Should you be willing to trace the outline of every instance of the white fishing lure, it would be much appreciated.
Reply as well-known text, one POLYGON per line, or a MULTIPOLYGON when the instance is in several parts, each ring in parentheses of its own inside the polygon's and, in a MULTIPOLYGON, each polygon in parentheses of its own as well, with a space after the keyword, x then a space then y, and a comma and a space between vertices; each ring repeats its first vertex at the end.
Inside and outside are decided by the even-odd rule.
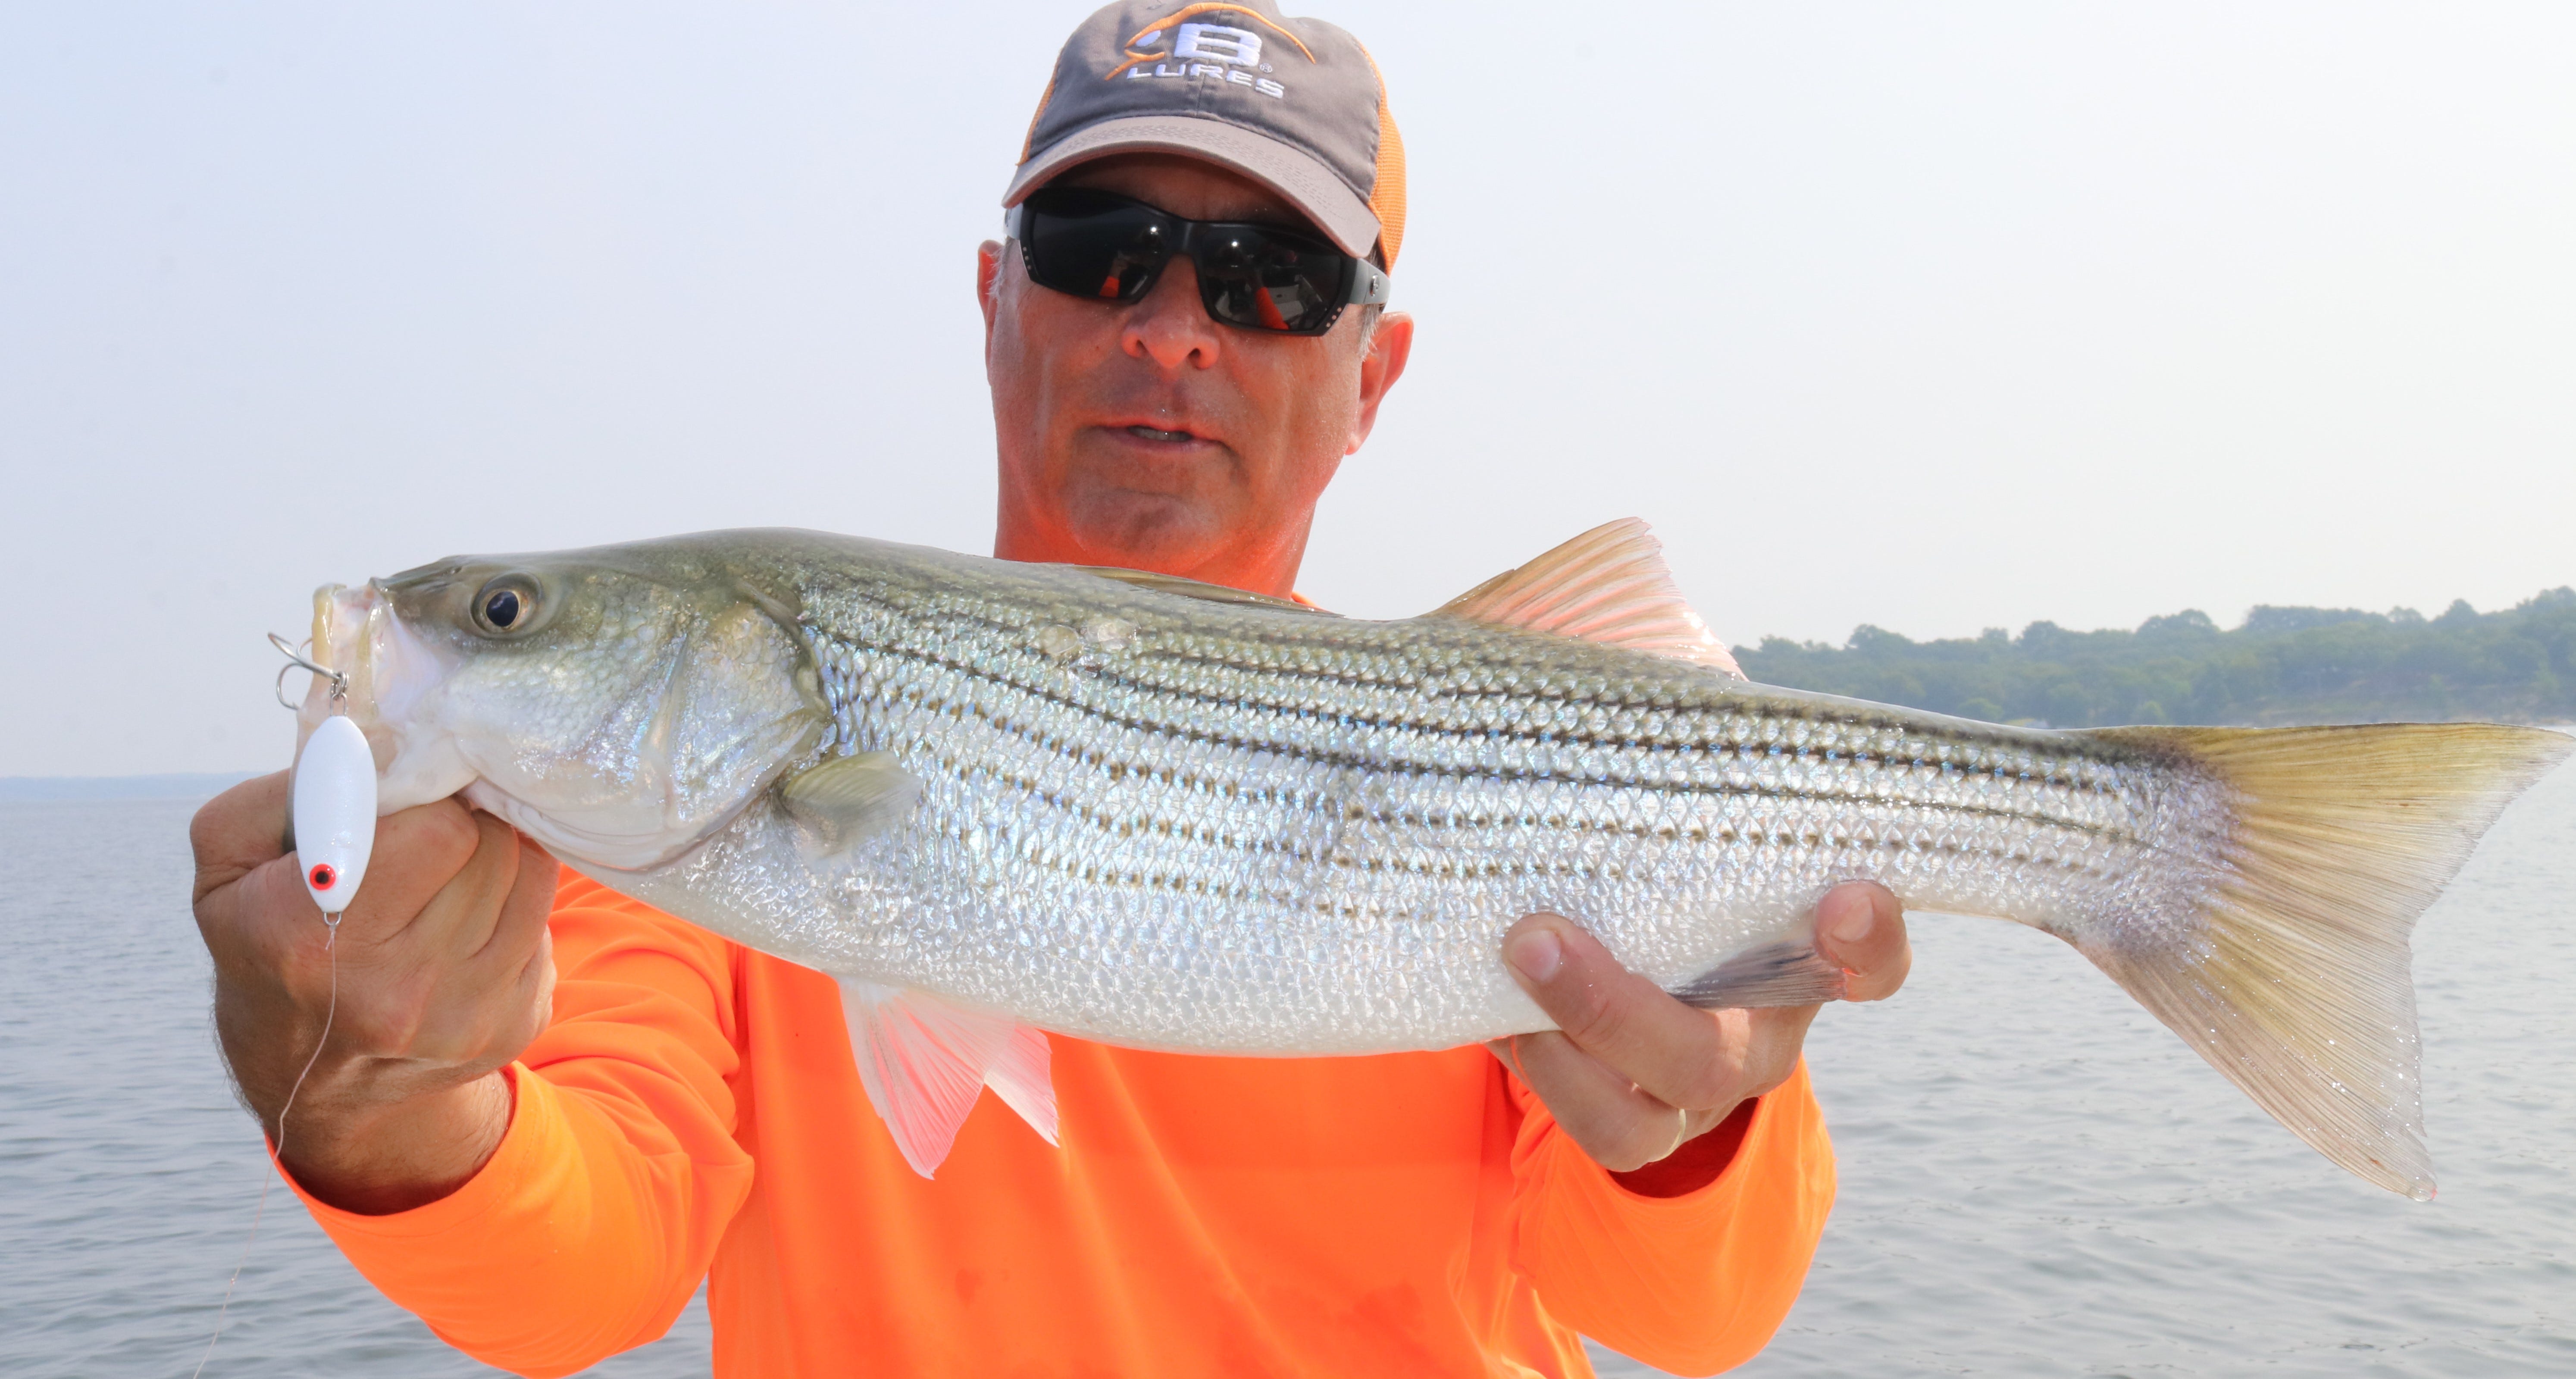
POLYGON ((375 836, 378 778, 371 748, 362 731, 346 715, 333 714, 314 727, 295 766, 292 790, 292 821, 303 880, 316 905, 329 917, 347 910, 363 881, 375 836))

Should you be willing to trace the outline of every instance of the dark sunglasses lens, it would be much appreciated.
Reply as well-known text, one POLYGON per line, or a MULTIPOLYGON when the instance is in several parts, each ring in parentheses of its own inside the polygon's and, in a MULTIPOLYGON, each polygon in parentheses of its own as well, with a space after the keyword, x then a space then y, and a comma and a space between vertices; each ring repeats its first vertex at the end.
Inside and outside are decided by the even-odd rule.
POLYGON ((1123 198, 1089 196, 1071 192, 1031 196, 1024 217, 1026 261, 1032 278, 1043 286, 1078 295, 1118 301, 1135 301, 1147 291, 1177 238, 1177 226, 1154 210, 1123 198))
POLYGON ((1263 231, 1256 227, 1225 226, 1204 228, 1194 257, 1207 310, 1217 319, 1245 327, 1300 334, 1320 332, 1331 324, 1343 303, 1353 262, 1328 246, 1294 235, 1263 231))

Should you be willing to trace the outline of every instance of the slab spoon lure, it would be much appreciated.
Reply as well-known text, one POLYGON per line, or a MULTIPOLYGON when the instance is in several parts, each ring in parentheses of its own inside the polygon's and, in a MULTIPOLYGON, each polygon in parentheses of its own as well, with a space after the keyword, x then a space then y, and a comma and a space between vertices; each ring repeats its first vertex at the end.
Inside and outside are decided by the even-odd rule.
POLYGON ((314 663, 272 632, 269 639, 289 660, 288 670, 301 667, 327 682, 332 712, 308 735, 294 767, 291 802, 293 832, 305 887, 329 924, 335 927, 360 888, 371 855, 377 817, 378 781, 372 750, 363 733, 346 714, 347 674, 314 663))

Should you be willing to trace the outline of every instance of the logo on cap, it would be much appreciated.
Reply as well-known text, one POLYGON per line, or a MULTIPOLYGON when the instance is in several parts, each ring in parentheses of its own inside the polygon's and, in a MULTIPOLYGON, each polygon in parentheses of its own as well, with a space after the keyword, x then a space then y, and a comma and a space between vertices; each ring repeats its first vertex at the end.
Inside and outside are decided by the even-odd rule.
POLYGON ((1255 12, 1224 4, 1197 3, 1157 22, 1125 42, 1122 62, 1103 75, 1107 79, 1210 79, 1250 88, 1266 96, 1284 99, 1287 88, 1274 78, 1253 75, 1273 71, 1263 59, 1265 37, 1256 30, 1201 22, 1185 22, 1192 16, 1218 11, 1243 17, 1268 28, 1291 44, 1312 64, 1316 60, 1311 50, 1294 34, 1255 12), (1154 47, 1168 36, 1173 40, 1169 51, 1154 47))

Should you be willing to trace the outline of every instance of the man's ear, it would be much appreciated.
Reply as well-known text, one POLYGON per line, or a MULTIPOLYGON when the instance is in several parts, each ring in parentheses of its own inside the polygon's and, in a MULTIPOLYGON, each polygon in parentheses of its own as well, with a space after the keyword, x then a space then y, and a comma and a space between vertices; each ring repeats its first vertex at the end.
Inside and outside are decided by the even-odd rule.
POLYGON ((1000 290, 1000 274, 1004 244, 988 239, 980 244, 977 251, 977 294, 984 321, 988 361, 998 308, 998 294, 1000 290))
POLYGON ((1357 452, 1372 430, 1381 400, 1405 371, 1414 332, 1414 319, 1407 313, 1389 311, 1381 315, 1360 362, 1360 384, 1357 409, 1345 454, 1357 452))

